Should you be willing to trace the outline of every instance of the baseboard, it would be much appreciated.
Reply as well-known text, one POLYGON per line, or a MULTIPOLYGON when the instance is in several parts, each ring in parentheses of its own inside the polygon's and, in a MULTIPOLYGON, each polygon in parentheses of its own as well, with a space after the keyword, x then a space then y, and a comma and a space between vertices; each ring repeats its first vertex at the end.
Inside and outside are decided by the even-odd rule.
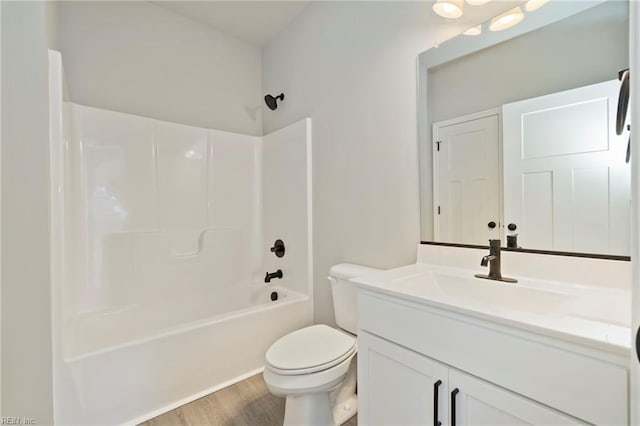
POLYGON ((260 373, 264 370, 264 367, 260 367, 245 374, 241 375, 217 385, 199 392, 155 410, 130 420, 123 423, 123 425, 137 425, 165 413, 213 393, 253 376, 260 373))

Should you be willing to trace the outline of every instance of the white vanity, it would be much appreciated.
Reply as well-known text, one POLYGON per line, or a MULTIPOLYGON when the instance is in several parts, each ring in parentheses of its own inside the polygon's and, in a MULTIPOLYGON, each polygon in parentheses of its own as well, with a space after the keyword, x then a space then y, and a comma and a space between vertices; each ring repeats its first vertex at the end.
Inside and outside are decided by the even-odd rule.
POLYGON ((519 282, 512 284, 475 278, 473 274, 484 271, 478 264, 485 250, 422 245, 418 249, 418 263, 357 279, 359 304, 358 363, 359 422, 364 425, 383 424, 403 425, 534 424, 628 424, 629 420, 630 296, 628 287, 629 262, 509 252, 503 252, 503 274, 517 278, 519 282), (563 282, 548 281, 549 276, 563 277, 563 282))

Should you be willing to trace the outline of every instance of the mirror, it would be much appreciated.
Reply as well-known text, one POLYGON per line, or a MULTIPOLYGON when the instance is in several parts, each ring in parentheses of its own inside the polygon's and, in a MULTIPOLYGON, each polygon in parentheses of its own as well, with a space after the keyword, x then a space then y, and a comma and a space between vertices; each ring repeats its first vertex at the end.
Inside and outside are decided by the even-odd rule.
POLYGON ((552 0, 537 11, 525 12, 521 23, 503 31, 489 31, 490 22, 483 23, 480 36, 462 34, 419 55, 419 121, 421 221, 421 241, 487 246, 487 239, 502 239, 502 246, 523 249, 618 256, 628 256, 630 251, 630 165, 626 160, 629 133, 626 127, 621 135, 615 133, 620 85, 617 74, 628 67, 628 3, 624 1, 566 2, 552 0))

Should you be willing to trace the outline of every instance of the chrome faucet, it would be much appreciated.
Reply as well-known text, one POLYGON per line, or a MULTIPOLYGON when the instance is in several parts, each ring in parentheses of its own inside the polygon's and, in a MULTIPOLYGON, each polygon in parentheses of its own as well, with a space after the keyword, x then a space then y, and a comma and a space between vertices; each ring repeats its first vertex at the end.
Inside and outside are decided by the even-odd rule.
POLYGON ((481 260, 481 266, 485 267, 489 266, 489 274, 476 274, 475 277, 480 278, 512 283, 516 283, 518 280, 510 278, 503 277, 501 273, 501 240, 497 239, 491 239, 489 242, 489 247, 490 251, 488 255, 483 256, 481 260))

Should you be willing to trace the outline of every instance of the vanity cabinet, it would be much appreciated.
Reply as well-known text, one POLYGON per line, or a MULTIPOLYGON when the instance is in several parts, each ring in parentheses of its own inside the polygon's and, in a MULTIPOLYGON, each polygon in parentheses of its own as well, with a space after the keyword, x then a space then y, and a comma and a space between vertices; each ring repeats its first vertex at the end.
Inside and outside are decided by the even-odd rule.
POLYGON ((546 407, 528 399, 452 368, 449 371, 449 385, 451 408, 453 414, 453 399, 455 399, 456 422, 450 421, 451 426, 484 425, 575 425, 585 424, 550 408, 546 407), (454 396, 453 393, 458 390, 454 396))
POLYGON ((406 426, 439 424, 455 426, 478 425, 508 425, 533 424, 574 425, 583 424, 554 410, 438 362, 401 346, 363 331, 359 336, 359 422, 363 425, 389 425, 406 426))
POLYGON ((433 424, 434 416, 446 425, 448 385, 448 367, 436 361, 397 345, 364 332, 358 336, 358 373, 359 423, 365 425, 422 425, 433 424), (362 410, 362 401, 366 401, 366 408, 362 410))
POLYGON ((359 289, 358 294, 359 325, 358 338, 359 422, 363 425, 438 425, 434 418, 437 410, 437 419, 443 426, 536 424, 540 425, 599 424, 619 425, 628 424, 628 358, 572 343, 550 336, 500 324, 485 319, 403 299, 394 295, 359 289))

